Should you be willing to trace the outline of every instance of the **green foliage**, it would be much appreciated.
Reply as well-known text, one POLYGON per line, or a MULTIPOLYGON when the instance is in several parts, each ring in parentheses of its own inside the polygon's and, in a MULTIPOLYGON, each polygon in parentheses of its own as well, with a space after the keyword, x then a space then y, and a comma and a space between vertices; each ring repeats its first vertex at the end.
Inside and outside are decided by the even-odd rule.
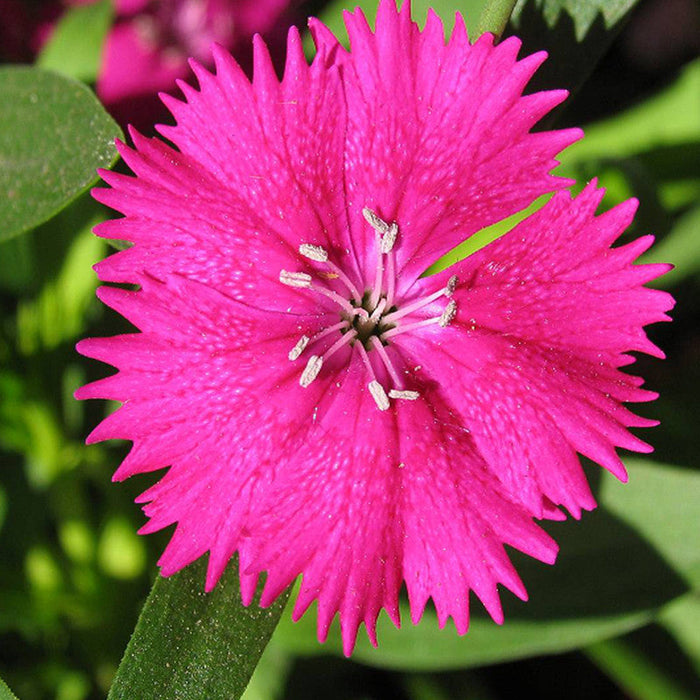
POLYGON ((477 35, 489 32, 498 38, 502 34, 510 18, 517 0, 488 0, 485 5, 479 20, 477 31, 477 35))
POLYGON ((50 39, 41 52, 37 60, 37 65, 44 69, 57 72, 84 82, 92 83, 96 81, 101 62, 104 41, 111 26, 113 17, 113 10, 111 0, 101 0, 98 2, 69 8, 61 17, 53 31, 50 39))
POLYGON ((168 579, 158 578, 145 605, 110 692, 110 700, 130 700, 134 698, 234 700, 242 695, 282 613, 287 596, 283 595, 268 609, 258 608, 257 600, 246 609, 240 602, 237 566, 229 566, 215 589, 210 593, 203 592, 206 561, 201 560, 168 579))
POLYGON ((121 134, 118 126, 107 114, 89 89, 77 81, 35 68, 20 66, 0 67, 0 91, 3 97, 0 107, 0 194, 0 214, 3 224, 0 234, 0 242, 28 230, 47 220, 67 205, 97 180, 96 168, 110 166, 116 161, 113 139, 121 134))
MULTIPOLYGON (((523 53, 527 54, 546 49, 549 58, 538 71, 528 87, 529 91, 566 88, 574 95, 590 75, 598 62, 607 51, 615 37, 622 27, 622 20, 638 0, 535 0, 519 0, 514 11, 507 34, 516 34, 523 42, 523 53)), ((553 125, 565 109, 564 105, 554 110, 543 123, 548 126, 553 125)))
POLYGON ((556 30, 563 16, 568 16, 573 23, 575 39, 579 42, 583 41, 586 35, 591 29, 598 18, 602 18, 605 27, 608 31, 621 21, 640 0, 518 0, 514 13, 514 19, 516 23, 521 18, 528 4, 534 7, 541 16, 551 30, 556 30))
POLYGON ((12 693, 8 686, 6 685, 2 679, 0 679, 0 700, 17 700, 16 696, 12 693))
MULTIPOLYGON (((467 27, 471 36, 476 35, 478 20, 488 0, 423 0, 422 0, 411 0, 411 15, 419 25, 423 27, 428 10, 432 8, 435 13, 442 18, 447 34, 451 33, 454 16, 458 12, 464 16, 467 27)), ((331 0, 318 16, 347 47, 348 42, 343 17, 343 11, 351 12, 360 7, 373 27, 378 3, 374 0, 331 0)))

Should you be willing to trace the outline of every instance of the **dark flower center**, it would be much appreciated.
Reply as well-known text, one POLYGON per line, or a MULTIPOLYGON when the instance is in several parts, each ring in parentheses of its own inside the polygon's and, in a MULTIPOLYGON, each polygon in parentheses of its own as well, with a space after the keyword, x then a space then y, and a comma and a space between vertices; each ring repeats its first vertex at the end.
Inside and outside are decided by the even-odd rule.
POLYGON ((332 262, 324 248, 313 244, 302 244, 299 248, 300 255, 320 265, 318 282, 310 273, 281 270, 279 278, 284 285, 313 291, 333 300, 340 308, 339 322, 323 329, 312 336, 303 335, 289 353, 289 361, 296 361, 309 346, 326 347, 322 354, 311 354, 300 377, 301 387, 308 387, 320 373, 325 361, 342 348, 348 346, 358 347, 370 379, 368 388, 380 410, 389 409, 391 399, 416 400, 419 392, 404 388, 404 379, 394 366, 387 349, 391 337, 429 325, 447 326, 455 316, 457 309, 455 300, 451 298, 458 281, 456 276, 451 277, 446 286, 425 297, 402 304, 395 300, 396 281, 394 249, 399 229, 396 223, 387 223, 371 210, 364 208, 363 216, 376 233, 377 247, 377 265, 374 285, 362 294, 343 270, 332 262), (411 315, 444 296, 449 300, 438 316, 411 320, 411 315), (322 280, 337 279, 347 290, 347 296, 331 289, 322 282, 322 280), (377 368, 381 368, 390 386, 388 392, 377 378, 377 368))

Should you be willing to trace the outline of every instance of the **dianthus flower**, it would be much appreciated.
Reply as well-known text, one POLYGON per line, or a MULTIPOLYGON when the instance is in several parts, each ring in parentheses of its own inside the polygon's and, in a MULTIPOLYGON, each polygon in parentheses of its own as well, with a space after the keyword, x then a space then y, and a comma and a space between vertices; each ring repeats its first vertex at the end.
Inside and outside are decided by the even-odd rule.
POLYGON ((177 525, 159 564, 166 577, 208 552, 207 589, 212 589, 235 551, 239 555, 243 601, 250 602, 259 573, 268 572, 260 604, 268 605, 301 573, 295 620, 317 599, 320 640, 338 612, 346 654, 351 652, 362 621, 374 643, 376 618, 383 607, 397 625, 399 591, 404 581, 414 622, 432 597, 441 625, 451 616, 460 634, 467 630, 469 591, 474 591, 496 622, 503 620, 498 583, 525 600, 527 592, 503 549, 506 544, 551 564, 558 548, 534 519, 561 519, 595 507, 577 452, 626 479, 616 446, 644 452, 650 448, 626 428, 653 425, 622 406, 655 397, 621 369, 636 351, 662 356, 643 331, 643 325, 665 319, 671 297, 641 285, 666 271, 666 265, 632 265, 652 237, 610 247, 634 216, 632 200, 596 217, 602 193, 592 182, 575 200, 565 191, 501 238, 436 276, 421 276, 428 266, 471 234, 525 207, 540 195, 571 184, 550 174, 558 152, 581 135, 576 129, 530 134, 531 127, 566 95, 560 90, 521 96, 543 54, 515 60, 520 44, 514 37, 495 46, 489 34, 470 45, 460 17, 446 45, 440 20, 430 12, 423 32, 411 20, 407 2, 398 13, 392 0, 381 2, 374 34, 359 11, 345 18, 352 47, 348 53, 320 22, 310 22, 318 53, 309 67, 297 31, 290 30, 284 79, 278 82, 262 41, 256 40, 253 84, 224 50, 215 47, 216 75, 193 63, 200 90, 181 84, 187 102, 164 97, 178 124, 160 129, 178 148, 132 133, 135 148, 118 147, 136 177, 107 172, 95 197, 127 216, 99 225, 99 235, 134 243, 96 266, 102 281, 138 285, 138 292, 103 286, 98 296, 137 327, 139 333, 81 341, 79 352, 118 367, 118 373, 78 390, 78 398, 109 398, 124 404, 93 431, 90 441, 118 438, 134 441, 114 479, 170 467, 139 499, 149 519, 143 534, 177 525))
MULTIPOLYGON (((138 119, 142 123, 150 125, 154 116, 160 113, 157 91, 169 88, 176 79, 186 77, 189 57, 208 63, 211 55, 208 47, 215 41, 234 53, 238 59, 246 59, 251 36, 256 32, 265 34, 271 31, 282 14, 293 2, 289 0, 115 0, 116 21, 107 38, 97 88, 99 97, 121 121, 138 119)), ((70 0, 75 4, 85 0, 70 0)))

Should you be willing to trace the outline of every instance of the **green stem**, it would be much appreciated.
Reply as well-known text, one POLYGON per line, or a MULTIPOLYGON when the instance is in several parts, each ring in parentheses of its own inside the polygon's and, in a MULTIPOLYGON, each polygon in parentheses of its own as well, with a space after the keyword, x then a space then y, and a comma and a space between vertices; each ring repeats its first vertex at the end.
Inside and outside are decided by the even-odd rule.
POLYGON ((583 649, 584 653, 622 689, 638 700, 656 700, 660 698, 667 700, 691 700, 691 695, 648 658, 643 655, 630 644, 620 639, 611 639, 591 644, 583 649))
POLYGON ((480 36, 484 33, 488 32, 493 33, 497 40, 504 31, 510 17, 516 4, 517 0, 487 0, 480 16, 476 36, 480 36))

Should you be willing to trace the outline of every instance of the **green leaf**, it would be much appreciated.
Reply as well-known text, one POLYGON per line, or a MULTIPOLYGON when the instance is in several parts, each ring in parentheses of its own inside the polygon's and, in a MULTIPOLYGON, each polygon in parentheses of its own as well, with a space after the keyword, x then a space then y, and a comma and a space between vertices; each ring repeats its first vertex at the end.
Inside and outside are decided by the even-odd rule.
POLYGON ((0 700, 18 700, 16 696, 12 692, 2 679, 0 679, 0 700))
POLYGON ((109 694, 110 699, 158 698, 162 700, 186 698, 190 700, 235 700, 243 693, 284 609, 287 595, 282 595, 270 608, 260 609, 256 600, 246 609, 240 602, 237 565, 229 565, 215 591, 204 593, 206 562, 201 559, 168 579, 158 577, 144 607, 109 694))
MULTIPOLYGON (((451 624, 440 631, 435 612, 428 607, 419 626, 412 626, 405 602, 401 607, 404 629, 396 630, 384 614, 378 624, 379 648, 375 650, 361 634, 353 657, 364 663, 394 669, 441 670, 475 666, 550 653, 560 653, 633 630, 653 620, 660 607, 685 593, 690 586, 700 586, 700 551, 696 526, 700 518, 700 473, 638 460, 628 460, 630 483, 624 486, 607 473, 602 475, 598 495, 600 509, 584 516, 582 522, 546 523, 546 528, 561 545, 556 566, 549 567, 516 553, 511 555, 531 597, 526 604, 504 592, 505 624, 500 628, 479 610, 479 603, 472 598, 472 618, 468 635, 459 637, 451 624)), ((294 625, 283 619, 274 639, 293 653, 316 654, 330 651, 342 653, 338 630, 334 624, 325 649, 315 641, 314 618, 308 614, 294 625)))
POLYGON ((610 29, 620 22, 640 0, 519 0, 513 16, 519 17, 523 12, 528 4, 536 9, 550 28, 556 27, 563 15, 568 16, 574 25, 576 41, 581 42, 600 16, 606 29, 610 29))
MULTIPOLYGON (((523 41, 523 53, 528 54, 545 49, 550 57, 537 72, 527 87, 529 91, 557 88, 567 88, 573 95, 592 72, 597 63, 607 51, 622 26, 621 21, 639 0, 519 0, 513 13, 506 35, 515 34, 523 41)), ((565 108, 566 104, 554 110, 539 127, 553 124, 565 108)))
POLYGON ((112 141, 122 133, 88 88, 77 81, 35 68, 22 66, 0 67, 0 88, 3 98, 0 104, 0 213, 3 224, 0 234, 1 241, 26 231, 45 221, 62 209, 97 180, 96 167, 110 167, 118 158, 112 141))
POLYGON ((663 147, 667 147, 700 141, 700 60, 696 60, 684 68, 679 78, 670 86, 639 105, 603 121, 587 126, 585 138, 567 148, 565 161, 566 165, 593 158, 621 158, 663 147))
POLYGON ((655 286, 670 288, 689 276, 697 274, 700 270, 700 206, 695 207, 680 217, 670 232, 647 253, 640 261, 644 263, 655 262, 670 263, 674 265, 674 269, 656 281, 655 286))
POLYGON ((665 608, 660 616, 659 621, 672 636, 685 652, 693 664, 697 674, 700 676, 700 593, 693 592, 671 603, 665 608))
POLYGON ((54 71, 85 82, 95 82, 100 68, 104 42, 112 23, 113 13, 112 3, 108 0, 102 0, 95 3, 73 7, 66 10, 55 27, 50 39, 38 56, 37 65, 45 69, 54 71))

